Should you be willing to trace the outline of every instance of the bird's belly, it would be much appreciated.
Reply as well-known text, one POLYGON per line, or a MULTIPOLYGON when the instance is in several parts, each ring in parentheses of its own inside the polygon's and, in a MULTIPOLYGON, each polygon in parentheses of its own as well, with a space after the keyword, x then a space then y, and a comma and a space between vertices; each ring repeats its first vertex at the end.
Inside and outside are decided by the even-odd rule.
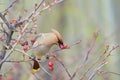
POLYGON ((40 58, 46 55, 46 52, 47 54, 50 48, 46 46, 41 45, 41 46, 36 47, 33 51, 34 54, 37 58, 42 59, 40 58))

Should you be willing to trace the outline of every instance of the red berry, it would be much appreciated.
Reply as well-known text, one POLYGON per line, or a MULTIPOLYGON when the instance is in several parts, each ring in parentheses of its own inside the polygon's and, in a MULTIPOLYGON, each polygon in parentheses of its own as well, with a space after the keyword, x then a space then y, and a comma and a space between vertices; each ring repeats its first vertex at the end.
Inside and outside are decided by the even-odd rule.
POLYGON ((8 78, 8 80, 14 80, 13 77, 9 77, 11 78, 8 78))
POLYGON ((48 64, 49 67, 53 67, 53 65, 54 65, 52 61, 49 61, 48 64))
POLYGON ((68 45, 66 44, 62 45, 60 45, 61 50, 62 49, 64 49, 68 48, 68 45))
POLYGON ((54 70, 54 68, 49 66, 49 70, 52 71, 54 70))
POLYGON ((65 43, 63 47, 64 49, 68 48, 68 45, 66 44, 65 43))
POLYGON ((28 45, 28 41, 23 41, 22 43, 21 41, 21 46, 28 45))
POLYGON ((35 41, 35 39, 33 37, 31 40, 32 45, 35 41))
POLYGON ((30 47, 28 45, 24 45, 23 48, 24 51, 27 51, 30 47))
POLYGON ((64 49, 64 45, 60 45, 62 44, 59 45, 61 49, 64 49))

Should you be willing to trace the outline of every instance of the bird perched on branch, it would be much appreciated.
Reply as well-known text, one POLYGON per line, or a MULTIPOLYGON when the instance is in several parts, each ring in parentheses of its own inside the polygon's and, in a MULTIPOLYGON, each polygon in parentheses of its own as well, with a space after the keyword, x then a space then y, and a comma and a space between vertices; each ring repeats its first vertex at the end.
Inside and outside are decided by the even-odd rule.
MULTIPOLYGON (((32 47, 33 55, 37 58, 35 59, 39 59, 39 60, 48 53, 50 49, 53 45, 57 45, 61 48, 63 46, 64 46, 62 37, 58 31, 54 29, 52 29, 52 32, 48 33, 41 33, 37 35, 39 36, 36 36, 35 41, 33 45, 33 49, 32 47)), ((33 70, 31 71, 36 72, 40 70, 40 67, 38 61, 34 60, 33 69, 33 70)))

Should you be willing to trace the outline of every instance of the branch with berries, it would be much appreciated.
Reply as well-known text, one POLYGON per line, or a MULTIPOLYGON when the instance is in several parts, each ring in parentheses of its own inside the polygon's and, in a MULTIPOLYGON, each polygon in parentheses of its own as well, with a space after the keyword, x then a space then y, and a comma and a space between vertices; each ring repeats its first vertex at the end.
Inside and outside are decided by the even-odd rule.
MULTIPOLYGON (((1 46, 3 46, 3 49, 1 50, 0 59, 3 61, 0 62, 0 66, 2 66, 2 64, 10 55, 14 50, 14 49, 21 39, 26 33, 27 30, 25 29, 27 29, 29 24, 31 23, 29 22, 34 22, 34 16, 35 14, 38 10, 43 4, 45 1, 46 0, 43 0, 38 4, 35 5, 35 10, 34 8, 33 12, 29 13, 31 14, 24 19, 22 20, 13 19, 13 20, 9 22, 6 17, 6 16, 8 13, 10 8, 12 8, 17 1, 18 0, 13 1, 10 5, 10 6, 0 13, 0 16, 3 21, 2 23, 1 21, 1 26, 2 24, 6 24, 6 25, 8 29, 8 30, 9 31, 5 30, 4 31, 5 36, 6 34, 5 41, 1 43, 6 44, 1 46), (8 54, 6 57, 6 51, 9 49, 5 47, 8 46, 8 47, 11 46, 12 36, 14 33, 17 27, 20 27, 20 34, 18 39, 16 39, 14 45, 13 45, 11 50, 8 54)), ((56 1, 50 4, 54 5, 59 3, 63 1, 64 0, 60 0, 56 1)), ((42 9, 43 12, 44 10, 49 8, 51 6, 47 7, 49 6, 46 6, 43 8, 42 9)), ((26 46, 22 49, 27 50, 28 46, 26 46)), ((31 41, 33 42, 32 38, 31 41)), ((30 31, 29 34, 31 31, 30 29, 30 31)), ((2 36, 1 38, 3 38, 2 36)))
MULTIPOLYGON (((120 47, 120 45, 114 46, 110 50, 110 45, 106 45, 105 48, 102 53, 96 57, 94 61, 91 61, 95 54, 94 49, 96 47, 97 41, 96 41, 99 35, 98 36, 99 32, 97 29, 96 31, 93 35, 92 40, 89 45, 90 46, 86 49, 86 53, 84 53, 83 61, 82 62, 73 72, 69 71, 68 67, 66 65, 62 59, 63 58, 58 57, 59 52, 66 50, 66 51, 72 49, 72 47, 73 47, 81 43, 81 40, 77 41, 78 42, 73 42, 73 44, 69 45, 65 44, 60 34, 55 30, 51 30, 53 31, 49 33, 37 34, 37 30, 38 26, 37 25, 37 21, 38 15, 41 15, 43 11, 44 11, 51 8, 53 6, 64 1, 65 0, 54 0, 51 2, 44 0, 40 0, 42 1, 37 4, 36 2, 34 5, 34 10, 32 10, 30 14, 24 18, 23 19, 19 17, 18 19, 13 19, 10 21, 8 20, 6 16, 8 15, 10 9, 16 4, 17 0, 14 0, 10 5, 10 6, 0 13, 0 17, 2 21, 0 24, 1 24, 0 32, 1 32, 0 38, 0 42, 2 46, 2 48, 0 51, 0 70, 2 70, 2 67, 4 63, 26 63, 30 63, 30 69, 34 69, 34 71, 34 72, 31 71, 30 73, 38 80, 43 80, 36 76, 36 73, 33 73, 39 71, 40 69, 49 76, 51 77, 55 77, 55 74, 52 72, 55 72, 56 65, 57 63, 60 64, 60 67, 63 68, 64 72, 66 73, 69 80, 74 80, 77 76, 81 80, 87 79, 88 80, 92 80, 96 75, 98 73, 102 74, 109 73, 117 75, 120 75, 120 74, 115 72, 109 71, 103 71, 102 68, 110 62, 106 60, 111 56, 111 53, 115 50, 120 47), (57 45, 61 48, 55 50, 50 53, 52 54, 46 54, 53 45, 57 45), (14 53, 18 54, 19 56, 19 52, 21 57, 22 55, 22 59, 18 60, 16 57, 16 60, 14 59, 9 58, 14 55, 14 53), (36 53, 36 55, 31 55, 28 51, 33 52, 30 50, 34 50, 35 49, 34 53, 36 53), (47 62, 47 68, 43 65, 41 64, 44 63, 47 62), (31 24, 32 22, 32 26, 28 26, 31 24), (93 74, 88 74, 91 72, 93 74), (32 65, 31 62, 34 62, 32 65), (35 37, 33 36, 38 35, 35 37), (38 55, 40 56, 35 56, 38 55), (84 70, 85 68, 85 72, 84 70)), ((9 73, 10 70, 3 73, 4 74, 5 74, 9 73)), ((27 12, 27 10, 23 10, 26 12, 27 12)), ((65 76, 60 76, 63 77, 65 76)))

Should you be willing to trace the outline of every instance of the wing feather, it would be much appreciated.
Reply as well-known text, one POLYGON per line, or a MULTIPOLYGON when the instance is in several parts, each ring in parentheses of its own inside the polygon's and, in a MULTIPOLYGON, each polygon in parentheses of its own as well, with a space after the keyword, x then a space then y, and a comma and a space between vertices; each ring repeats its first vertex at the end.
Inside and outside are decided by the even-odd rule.
POLYGON ((44 33, 42 33, 38 34, 35 38, 35 41, 33 45, 33 48, 35 48, 39 46, 41 44, 38 44, 39 40, 42 38, 43 34, 44 33))

